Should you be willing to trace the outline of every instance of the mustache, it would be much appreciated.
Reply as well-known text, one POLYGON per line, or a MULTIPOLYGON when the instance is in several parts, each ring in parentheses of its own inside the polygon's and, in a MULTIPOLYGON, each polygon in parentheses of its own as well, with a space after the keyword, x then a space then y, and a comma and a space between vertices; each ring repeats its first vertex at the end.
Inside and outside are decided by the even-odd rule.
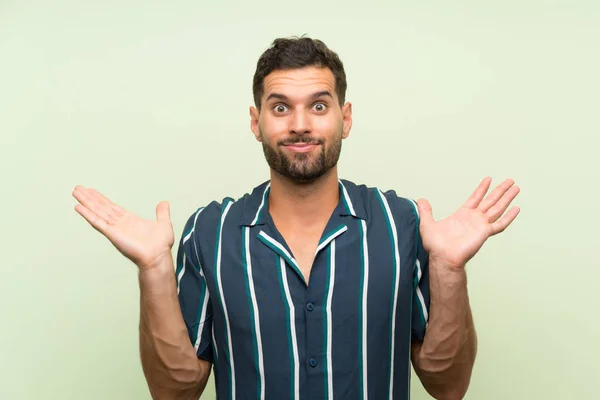
POLYGON ((289 139, 281 140, 278 143, 278 145, 291 145, 300 143, 305 144, 309 144, 320 145, 324 143, 324 140, 322 139, 311 137, 294 137, 289 139))

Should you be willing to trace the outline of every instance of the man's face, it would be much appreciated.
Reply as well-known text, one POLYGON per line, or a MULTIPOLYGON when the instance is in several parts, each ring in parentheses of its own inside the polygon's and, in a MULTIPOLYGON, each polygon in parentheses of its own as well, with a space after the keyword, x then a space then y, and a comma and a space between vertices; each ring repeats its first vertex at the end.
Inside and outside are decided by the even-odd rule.
POLYGON ((322 176, 337 164, 341 150, 341 141, 348 136, 351 125, 351 104, 347 103, 341 108, 335 90, 335 78, 328 68, 307 67, 299 69, 275 71, 265 78, 260 114, 255 108, 251 107, 251 128, 257 140, 261 142, 266 159, 270 167, 280 174, 297 182, 309 182, 322 176))

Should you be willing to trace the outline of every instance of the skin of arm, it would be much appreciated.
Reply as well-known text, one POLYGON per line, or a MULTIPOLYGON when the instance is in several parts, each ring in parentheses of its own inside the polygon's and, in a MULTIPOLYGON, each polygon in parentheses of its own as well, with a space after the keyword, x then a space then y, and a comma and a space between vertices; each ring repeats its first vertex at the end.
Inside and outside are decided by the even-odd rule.
POLYGON ((143 371, 153 398, 157 400, 184 399, 197 399, 201 396, 210 375, 212 364, 197 357, 193 346, 189 339, 185 323, 182 316, 178 300, 175 278, 173 271, 173 260, 170 253, 156 259, 155 264, 139 271, 140 300, 140 322, 139 327, 140 353, 143 371))
POLYGON ((430 304, 429 321, 423 342, 413 341, 411 348, 411 357, 415 371, 427 392, 437 400, 457 400, 463 398, 468 389, 476 356, 477 344, 477 339, 469 302, 466 273, 463 268, 459 269, 449 267, 433 262, 430 266, 430 304))
POLYGON ((512 179, 506 179, 488 194, 492 178, 486 177, 457 211, 445 219, 435 221, 429 201, 422 199, 417 202, 420 218, 420 233, 424 248, 428 253, 430 302, 429 321, 422 343, 415 342, 411 347, 411 358, 416 372, 428 393, 438 400, 459 400, 464 397, 468 389, 476 356, 477 342, 467 287, 466 264, 474 257, 489 238, 502 232, 511 224, 520 212, 520 207, 507 208, 521 190, 512 179))

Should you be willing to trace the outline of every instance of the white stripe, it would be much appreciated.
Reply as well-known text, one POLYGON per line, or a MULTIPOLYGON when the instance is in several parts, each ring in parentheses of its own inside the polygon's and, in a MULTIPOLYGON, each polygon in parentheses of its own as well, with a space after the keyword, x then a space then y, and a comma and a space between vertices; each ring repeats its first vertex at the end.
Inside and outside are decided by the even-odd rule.
POLYGON ((235 399, 235 391, 236 387, 235 382, 235 371, 234 360, 232 350, 232 345, 231 332, 228 314, 225 300, 223 292, 222 279, 221 257, 222 243, 222 235, 225 218, 233 202, 229 202, 226 207, 221 217, 218 242, 216 266, 218 267, 217 281, 220 297, 223 307, 227 330, 229 358, 231 369, 231 385, 232 399, 235 399))
POLYGON ((280 256, 280 267, 282 276, 282 280, 286 297, 287 302, 290 310, 290 325, 292 344, 292 348, 294 360, 294 399, 299 399, 299 360, 297 344, 295 321, 295 312, 294 305, 292 301, 287 280, 286 265, 284 258, 280 256))
POLYGON ((183 255, 183 259, 182 268, 177 277, 177 293, 179 296, 180 290, 180 286, 181 280, 185 272, 186 268, 186 254, 184 251, 183 255))
MULTIPOLYGON (((362 323, 362 344, 361 342, 362 349, 363 369, 362 373, 363 385, 363 399, 368 399, 367 373, 368 367, 367 348, 367 303, 369 268, 369 262, 367 238, 367 226, 365 220, 360 220, 363 228, 363 233, 362 244, 364 256, 364 261, 363 270, 364 268, 363 283, 362 311, 360 310, 363 318, 362 323)), ((354 208, 345 187, 340 181, 346 201, 352 215, 355 216, 354 208)))
POLYGON ((363 296, 362 301, 362 310, 361 310, 363 318, 362 323, 362 346, 363 368, 362 375, 363 373, 363 399, 368 399, 367 375, 368 366, 367 347, 367 302, 369 270, 369 260, 367 238, 367 228, 365 220, 361 220, 363 228, 363 238, 364 260, 363 296))
POLYGON ((345 225, 336 231, 323 242, 317 247, 315 254, 316 254, 326 246, 333 240, 342 233, 346 231, 348 229, 346 225, 345 225))
MULTIPOLYGON (((423 295, 422 293, 419 285, 417 285, 417 295, 419 299, 422 311, 424 316, 425 322, 425 328, 427 328, 428 324, 428 314, 423 295)), ((417 259, 416 262, 418 278, 418 282, 420 282, 422 274, 422 272, 419 259, 417 259)))
POLYGON ((397 302, 398 290, 401 269, 400 266, 400 258, 397 233, 395 222, 385 195, 379 190, 378 191, 388 217, 390 224, 393 238, 394 254, 396 266, 396 272, 395 276, 393 300, 392 315, 391 328, 392 326, 391 339, 390 366, 389 399, 393 400, 394 365, 395 337, 395 322, 397 302))
MULTIPOLYGON (((420 262, 418 258, 416 258, 416 264, 417 270, 418 282, 416 290, 417 294, 425 320, 425 329, 428 325, 428 314, 423 295, 419 285, 421 279, 422 273, 420 262)), ((409 199, 413 205, 418 219, 420 218, 417 203, 413 199, 409 199)), ((418 225, 416 229, 420 229, 418 225)))
POLYGON ((414 208, 417 216, 419 219, 420 215, 419 214, 417 202, 412 199, 408 199, 413 205, 414 208))
POLYGON ((299 269, 299 267, 296 261, 284 247, 277 241, 261 230, 258 234, 275 246, 285 254, 291 261, 295 267, 299 269))
MULTIPOLYGON (((254 286, 251 260, 250 247, 249 228, 245 227, 245 240, 246 262, 248 269, 249 284, 251 301, 253 305, 257 348, 258 358, 259 377, 261 388, 260 399, 264 400, 265 396, 265 387, 264 366, 261 334, 259 313, 254 286)), ((260 205, 252 222, 253 226, 257 221, 265 203, 266 195, 270 186, 270 182, 265 188, 260 205)))
MULTIPOLYGON (((261 400, 265 398, 265 381, 264 372, 263 355, 261 333, 260 329, 259 312, 256 297, 251 262, 249 228, 245 226, 245 253, 247 268, 247 272, 249 281, 250 295, 254 312, 254 322, 256 335, 256 339, 258 358, 258 362, 259 376, 261 388, 260 396, 261 400)), ((260 211, 260 207, 257 215, 260 211)))
POLYGON ((254 219, 252 222, 252 225, 255 225, 257 222, 261 211, 264 206, 266 197, 266 192, 267 194, 269 187, 270 189, 270 181, 265 188, 264 192, 263 193, 261 203, 258 209, 254 219))
POLYGON ((202 306, 202 310, 200 318, 198 330, 196 340, 194 346, 197 352, 199 348, 206 320, 207 305, 209 298, 209 292, 205 281, 204 286, 205 284, 205 295, 204 300, 202 306))
POLYGON ((346 188, 340 180, 339 182, 342 187, 342 190, 348 206, 350 210, 351 215, 356 216, 356 214, 351 201, 350 199, 346 188))
POLYGON ((212 337, 213 345, 215 353, 215 358, 218 359, 218 354, 217 345, 214 333, 214 325, 213 323, 212 332, 212 337))
MULTIPOLYGON (((196 224, 199 216, 205 208, 203 207, 197 211, 194 221, 194 223, 192 231, 193 233, 195 230, 196 224)), ((200 263, 200 258, 198 252, 197 245, 196 241, 193 241, 194 249, 196 254, 196 258, 200 263)), ((201 267, 199 264, 199 268, 201 271, 201 267)))
POLYGON ((198 217, 200 214, 204 209, 204 207, 198 209, 195 216, 193 225, 192 229, 183 239, 183 243, 185 243, 191 236, 195 230, 195 228, 198 217))
MULTIPOLYGON (((183 265, 181 270, 177 277, 177 293, 179 296, 180 290, 180 283, 186 269, 186 254, 184 251, 183 258, 183 265)), ((200 208, 196 213, 192 229, 183 239, 183 245, 188 241, 195 230, 196 223, 199 215, 203 210, 205 208, 200 208)), ((198 262, 201 263, 199 259, 195 241, 193 241, 194 248, 198 262)), ((201 270, 200 263, 199 265, 199 269, 201 270)))
POLYGON ((334 288, 335 272, 335 241, 332 241, 330 248, 331 253, 330 264, 330 275, 329 279, 330 281, 326 306, 327 322, 327 368, 328 390, 328 399, 333 399, 333 377, 332 354, 332 314, 331 310, 332 304, 332 297, 334 288))

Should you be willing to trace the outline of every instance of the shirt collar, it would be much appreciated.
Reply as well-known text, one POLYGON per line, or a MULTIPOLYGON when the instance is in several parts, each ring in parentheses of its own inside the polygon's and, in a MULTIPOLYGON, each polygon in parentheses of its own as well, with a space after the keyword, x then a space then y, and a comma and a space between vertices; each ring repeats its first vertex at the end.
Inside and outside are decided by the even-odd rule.
MULTIPOLYGON (((268 200, 270 189, 270 181, 266 181, 253 189, 252 193, 245 196, 241 199, 243 210, 240 225, 247 226, 263 225, 267 223, 269 219, 268 206, 268 200)), ((360 219, 367 220, 367 215, 365 205, 358 186, 347 180, 339 179, 340 201, 335 210, 342 216, 352 216, 360 219)))

